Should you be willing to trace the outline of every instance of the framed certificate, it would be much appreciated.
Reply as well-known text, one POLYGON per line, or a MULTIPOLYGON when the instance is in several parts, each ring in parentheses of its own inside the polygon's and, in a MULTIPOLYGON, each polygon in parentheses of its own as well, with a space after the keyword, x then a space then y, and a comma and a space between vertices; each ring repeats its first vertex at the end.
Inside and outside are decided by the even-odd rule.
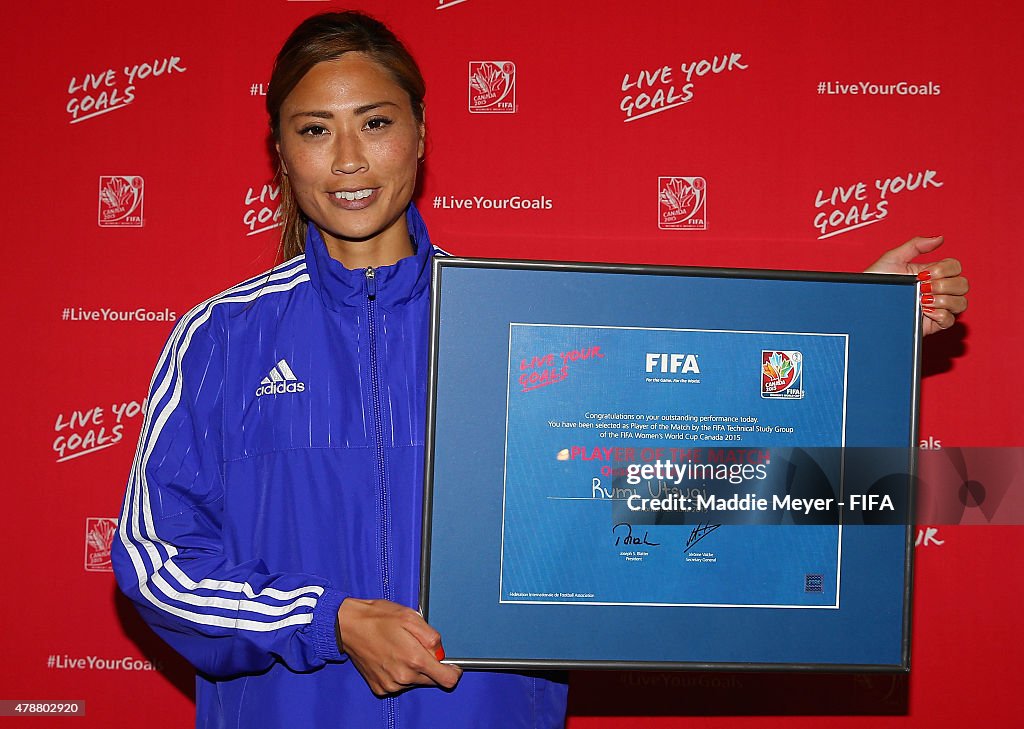
POLYGON ((912 530, 909 515, 917 429, 920 334, 919 288, 914 277, 436 258, 434 272, 421 598, 422 614, 443 636, 448 661, 472 668, 678 668, 870 670, 908 670, 912 530))

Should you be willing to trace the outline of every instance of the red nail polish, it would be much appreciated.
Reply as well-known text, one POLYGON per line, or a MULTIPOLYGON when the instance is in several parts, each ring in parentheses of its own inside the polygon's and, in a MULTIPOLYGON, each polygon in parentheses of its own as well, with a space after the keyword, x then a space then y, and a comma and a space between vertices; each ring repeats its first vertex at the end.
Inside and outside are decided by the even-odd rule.
POLYGON ((932 283, 929 281, 925 281, 920 284, 920 289, 923 294, 931 293, 932 289, 932 283))
POLYGON ((927 313, 934 313, 936 308, 927 306, 922 306, 922 312, 927 313))
POLYGON ((929 306, 933 304, 935 299, 934 295, 930 294, 925 294, 921 296, 921 302, 923 306, 929 306))
POLYGON ((931 278, 931 271, 927 270, 921 270, 917 275, 917 279, 921 281, 929 281, 931 278))
POLYGON ((445 653, 443 647, 439 647, 435 652, 434 655, 437 661, 443 661, 445 657, 445 653))

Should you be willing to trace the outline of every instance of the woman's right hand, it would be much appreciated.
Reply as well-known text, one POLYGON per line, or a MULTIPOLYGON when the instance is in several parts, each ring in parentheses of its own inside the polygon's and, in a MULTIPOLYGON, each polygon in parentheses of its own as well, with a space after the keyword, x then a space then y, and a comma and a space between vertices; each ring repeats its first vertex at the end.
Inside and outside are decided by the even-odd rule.
POLYGON ((463 671, 457 666, 442 664, 438 658, 443 658, 440 634, 435 630, 414 610, 387 600, 366 600, 349 597, 343 601, 338 612, 338 621, 341 637, 340 651, 346 652, 375 695, 384 696, 418 685, 437 686, 451 690, 458 682, 463 671))

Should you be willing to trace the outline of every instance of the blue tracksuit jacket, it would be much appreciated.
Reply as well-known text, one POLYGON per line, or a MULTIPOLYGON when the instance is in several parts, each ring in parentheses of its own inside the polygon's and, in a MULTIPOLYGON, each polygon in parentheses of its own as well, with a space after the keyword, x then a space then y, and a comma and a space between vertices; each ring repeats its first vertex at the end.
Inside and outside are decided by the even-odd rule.
POLYGON ((180 319, 162 353, 151 384, 147 411, 112 552, 117 581, 154 629, 197 668, 197 727, 248 729, 263 727, 550 727, 564 724, 566 685, 510 673, 466 672, 454 692, 422 687, 385 699, 376 698, 334 640, 334 618, 345 596, 386 599, 417 607, 427 366, 430 260, 435 253, 418 212, 411 205, 406 215, 417 253, 387 268, 349 271, 330 257, 318 232, 311 225, 305 254, 207 300, 180 319))

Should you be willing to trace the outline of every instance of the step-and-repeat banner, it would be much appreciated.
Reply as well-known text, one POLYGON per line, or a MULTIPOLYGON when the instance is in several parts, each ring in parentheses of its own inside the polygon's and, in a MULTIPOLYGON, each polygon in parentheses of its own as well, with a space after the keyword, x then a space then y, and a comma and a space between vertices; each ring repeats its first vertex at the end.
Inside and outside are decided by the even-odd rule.
MULTIPOLYGON (((945 235, 941 254, 961 258, 972 283, 971 308, 954 328, 925 341, 920 446, 930 450, 1024 446, 1017 365, 1024 361, 1020 324, 1018 208, 1022 145, 1021 5, 1002 2, 825 2, 623 3, 610 0, 364 0, 353 5, 383 19, 406 41, 427 77, 427 150, 418 202, 436 243, 459 255, 691 265, 856 271, 913 235, 945 235)), ((5 637, 0 699, 86 701, 88 713, 75 726, 186 727, 192 716, 192 670, 149 631, 115 588, 110 547, 156 356, 176 319, 200 300, 273 264, 279 235, 279 192, 263 106, 273 57, 290 30, 309 13, 342 7, 330 1, 117 2, 13 3, 3 23, 6 247, 10 255, 3 286, 7 381, 2 617, 5 637)), ((917 527, 912 673, 908 676, 661 672, 574 673, 571 677, 570 728, 682 726, 799 725, 910 726, 1005 726, 1012 722, 1021 654, 1022 529, 1018 526, 932 524, 917 527)), ((972 494, 1022 487, 1013 469, 956 455, 953 469, 972 494)), ((750 302, 769 311, 777 301, 750 302)))

